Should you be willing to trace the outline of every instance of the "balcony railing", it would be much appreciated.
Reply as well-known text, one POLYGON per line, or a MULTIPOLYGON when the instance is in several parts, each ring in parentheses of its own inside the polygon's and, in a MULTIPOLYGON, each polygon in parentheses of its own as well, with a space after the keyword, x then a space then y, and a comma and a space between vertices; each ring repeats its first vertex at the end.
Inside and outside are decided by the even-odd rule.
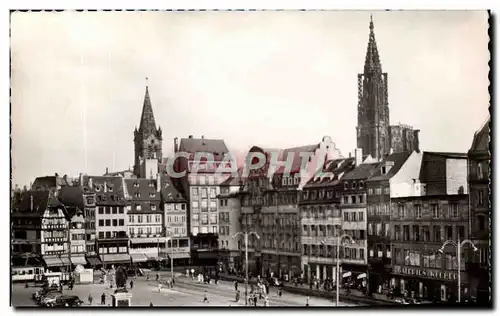
POLYGON ((67 225, 65 224, 42 224, 41 227, 42 230, 57 229, 66 229, 67 227, 67 225))

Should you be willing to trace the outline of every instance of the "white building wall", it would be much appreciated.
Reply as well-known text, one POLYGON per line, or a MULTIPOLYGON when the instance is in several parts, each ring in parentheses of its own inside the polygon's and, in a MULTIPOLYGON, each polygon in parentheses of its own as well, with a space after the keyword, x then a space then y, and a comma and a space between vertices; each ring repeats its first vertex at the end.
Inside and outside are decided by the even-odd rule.
POLYGON ((400 169, 390 180, 390 197, 395 198, 413 196, 418 196, 425 195, 425 189, 423 192, 418 185, 415 185, 414 179, 419 181, 421 165, 422 163, 423 153, 414 151, 409 157, 400 169))
POLYGON ((459 192, 463 192, 463 194, 468 194, 467 171, 467 159, 452 159, 448 158, 450 159, 446 159, 446 186, 447 194, 450 195, 458 194, 459 192))

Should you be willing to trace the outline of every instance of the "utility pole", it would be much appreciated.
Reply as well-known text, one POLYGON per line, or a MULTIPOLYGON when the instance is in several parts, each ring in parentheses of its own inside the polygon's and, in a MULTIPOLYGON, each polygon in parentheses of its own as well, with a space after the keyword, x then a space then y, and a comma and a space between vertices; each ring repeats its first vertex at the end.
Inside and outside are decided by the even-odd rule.
POLYGON ((232 236, 233 239, 240 235, 244 235, 245 247, 245 260, 246 264, 245 269, 245 305, 249 304, 248 303, 248 236, 253 234, 254 235, 259 239, 260 239, 260 237, 257 233, 253 232, 238 232, 232 236))

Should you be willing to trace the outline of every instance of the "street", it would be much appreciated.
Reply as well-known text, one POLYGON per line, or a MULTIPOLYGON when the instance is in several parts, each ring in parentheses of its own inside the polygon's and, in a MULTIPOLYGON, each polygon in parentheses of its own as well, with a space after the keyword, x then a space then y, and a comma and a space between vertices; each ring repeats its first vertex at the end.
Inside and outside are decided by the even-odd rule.
MULTIPOLYGON (((146 281, 145 277, 134 279, 134 288, 128 291, 132 293, 132 306, 149 306, 151 302, 155 306, 245 306, 244 289, 244 284, 239 284, 239 288, 241 296, 238 303, 235 302, 235 293, 234 286, 231 282, 225 281, 220 281, 219 284, 201 284, 194 280, 178 275, 173 289, 162 288, 161 293, 158 292, 158 287, 155 281, 146 281), (203 303, 204 292, 207 291, 208 303, 203 303)), ((70 291, 66 288, 62 291, 66 294, 79 296, 84 302, 84 306, 89 306, 88 297, 90 292, 93 298, 93 306, 100 306, 101 297, 102 293, 106 293, 106 305, 111 305, 111 294, 115 291, 104 284, 88 284, 84 285, 75 285, 74 289, 70 291)), ((269 306, 305 306, 306 302, 306 296, 284 292, 282 297, 278 297, 276 288, 271 288, 269 296, 269 306)), ((13 284, 12 299, 13 306, 34 306, 35 302, 31 298, 33 293, 39 289, 38 287, 25 288, 23 284, 13 284)), ((311 296, 309 300, 309 306, 335 306, 335 301, 311 296)), ((341 302, 340 306, 356 306, 356 304, 341 302)), ((258 306, 263 306, 263 300, 258 300, 258 306)), ((166 276, 162 276, 162 280, 166 280, 166 276)))

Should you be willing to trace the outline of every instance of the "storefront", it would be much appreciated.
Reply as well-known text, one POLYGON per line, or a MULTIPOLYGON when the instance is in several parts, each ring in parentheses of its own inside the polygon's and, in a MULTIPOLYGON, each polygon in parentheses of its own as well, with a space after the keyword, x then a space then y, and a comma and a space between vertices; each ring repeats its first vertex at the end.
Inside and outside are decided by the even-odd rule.
MULTIPOLYGON (((457 272, 445 270, 425 268, 409 267, 395 265, 392 274, 391 285, 395 291, 394 295, 404 297, 417 297, 425 300, 438 302, 439 301, 453 301, 457 298, 458 284, 458 276, 457 272)), ((462 281, 462 296, 467 295, 467 276, 463 271, 461 275, 462 281)))

